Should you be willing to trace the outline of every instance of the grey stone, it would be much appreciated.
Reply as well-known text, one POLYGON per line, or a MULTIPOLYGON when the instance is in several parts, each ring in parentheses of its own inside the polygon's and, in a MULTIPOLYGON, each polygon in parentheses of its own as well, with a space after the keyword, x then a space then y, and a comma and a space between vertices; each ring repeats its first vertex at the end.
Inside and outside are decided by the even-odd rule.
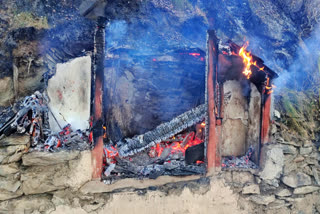
POLYGON ((269 185, 275 187, 279 187, 279 180, 277 179, 272 179, 270 180, 264 180, 264 184, 265 183, 269 185))
POLYGON ((306 194, 314 192, 319 190, 320 188, 320 187, 314 186, 302 186, 304 187, 299 187, 295 189, 294 190, 293 194, 306 194))
POLYGON ((55 165, 59 163, 62 163, 67 161, 72 160, 78 157, 80 152, 78 151, 61 151, 53 153, 33 151, 24 155, 22 158, 23 162, 23 165, 28 166, 38 166, 55 165))
POLYGON ((269 145, 265 145, 262 147, 260 164, 261 162, 261 169, 262 169, 259 175, 263 180, 271 180, 277 178, 279 178, 282 172, 284 163, 284 156, 281 147, 273 144, 269 145))
POLYGON ((295 164, 296 163, 304 161, 305 158, 302 156, 300 156, 294 159, 295 164))
POLYGON ((234 171, 232 175, 233 181, 233 183, 235 186, 242 187, 246 184, 249 184, 254 183, 254 177, 251 173, 247 172, 236 172, 234 171))
POLYGON ((316 167, 314 166, 313 165, 312 170, 313 176, 315 180, 317 185, 320 185, 320 180, 318 171, 316 167))
POLYGON ((279 111, 275 110, 274 111, 274 116, 279 119, 281 118, 281 115, 279 111))
POLYGON ((297 150, 296 147, 289 145, 283 145, 281 146, 283 150, 284 155, 285 154, 293 154, 293 155, 297 154, 297 150))
POLYGON ((287 204, 285 200, 280 200, 276 199, 276 200, 268 205, 268 209, 277 209, 291 205, 288 203, 287 204))
POLYGON ((45 213, 47 214, 54 210, 54 206, 49 195, 36 195, 34 196, 24 196, 17 199, 14 199, 9 201, 1 202, 0 205, 0 213, 45 213))
POLYGON ((24 145, 18 145, 16 146, 0 147, 0 162, 1 164, 5 164, 20 161, 23 154, 28 148, 28 146, 24 145))
POLYGON ((242 191, 242 194, 260 194, 260 190, 259 185, 255 184, 252 184, 245 186, 242 191))
POLYGON ((282 189, 280 190, 275 193, 277 195, 275 196, 284 197, 291 196, 292 194, 290 190, 286 189, 282 189))
POLYGON ((67 179, 68 179, 67 175, 70 170, 67 164, 56 164, 58 165, 44 166, 34 166, 30 167, 22 173, 21 177, 22 185, 22 189, 25 195, 43 193, 66 188, 67 186, 67 179))
POLYGON ((30 143, 30 136, 26 134, 21 135, 17 134, 13 134, 13 135, 6 137, 0 140, 0 147, 5 146, 22 145, 28 145, 26 144, 30 143))
POLYGON ((289 175, 285 176, 282 178, 282 182, 288 186, 294 188, 309 185, 311 184, 311 178, 307 174, 299 172, 297 173, 291 172, 289 175))
POLYGON ((21 189, 20 189, 15 192, 13 192, 5 190, 1 190, 0 193, 0 201, 2 201, 15 198, 20 197, 22 194, 23 196, 23 193, 21 189))
POLYGON ((300 154, 303 155, 307 155, 311 153, 312 151, 312 147, 301 147, 300 150, 300 154))
POLYGON ((307 141, 304 141, 303 147, 312 147, 313 145, 313 143, 309 140, 305 140, 307 141))
POLYGON ((11 176, 7 177, 1 177, 0 180, 0 191, 5 190, 9 192, 16 192, 19 188, 21 186, 21 182, 13 177, 11 176))
POLYGON ((15 174, 15 173, 19 172, 19 167, 18 163, 9 163, 11 164, 4 165, 0 165, 0 176, 7 176, 11 174, 15 174))
POLYGON ((249 201, 250 200, 257 204, 263 205, 267 205, 275 201, 276 200, 274 195, 253 195, 249 197, 249 201))
POLYGON ((56 190, 64 189, 68 187, 74 190, 77 190, 87 182, 91 180, 92 172, 93 170, 91 164, 91 151, 83 151, 79 157, 79 159, 73 160, 66 163, 62 163, 54 165, 42 166, 33 166, 29 167, 21 174, 22 188, 23 192, 27 195, 34 194, 49 192, 56 190))

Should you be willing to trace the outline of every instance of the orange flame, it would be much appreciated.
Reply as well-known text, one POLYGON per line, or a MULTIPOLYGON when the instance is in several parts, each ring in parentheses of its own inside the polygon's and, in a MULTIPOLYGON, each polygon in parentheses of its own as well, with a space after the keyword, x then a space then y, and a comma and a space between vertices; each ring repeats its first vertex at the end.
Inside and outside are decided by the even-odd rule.
POLYGON ((106 126, 103 126, 103 131, 104 129, 103 134, 104 132, 103 137, 103 138, 107 138, 106 126))
POLYGON ((204 123, 206 122, 202 122, 201 125, 202 128, 204 128, 206 124, 204 123))
MULTIPOLYGON (((238 55, 243 58, 243 62, 245 66, 245 67, 242 73, 248 78, 249 80, 252 74, 251 66, 253 65, 259 69, 260 71, 264 71, 264 67, 260 67, 258 66, 256 61, 253 61, 253 58, 250 52, 247 52, 246 49, 248 47, 249 43, 248 40, 241 48, 238 55)), ((270 84, 270 79, 267 75, 267 80, 265 88, 267 90, 266 93, 268 94, 270 94, 274 91, 272 90, 275 86, 270 84)))
POLYGON ((246 42, 244 46, 242 47, 241 48, 239 52, 239 56, 243 58, 243 62, 245 65, 245 67, 242 73, 249 79, 251 77, 252 73, 251 69, 251 65, 255 65, 256 67, 256 62, 253 61, 251 53, 246 51, 247 46, 248 48, 249 42, 246 42))

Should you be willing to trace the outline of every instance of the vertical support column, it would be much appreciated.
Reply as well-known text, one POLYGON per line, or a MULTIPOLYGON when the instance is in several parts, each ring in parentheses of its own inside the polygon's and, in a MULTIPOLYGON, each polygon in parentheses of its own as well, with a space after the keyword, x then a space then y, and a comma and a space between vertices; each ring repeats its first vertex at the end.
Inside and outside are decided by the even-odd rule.
POLYGON ((94 37, 94 43, 93 66, 94 89, 93 108, 93 136, 94 148, 92 151, 92 162, 93 170, 92 179, 100 179, 101 177, 103 166, 103 98, 104 76, 104 72, 105 50, 105 32, 106 20, 103 18, 99 18, 96 22, 96 27, 94 37))
POLYGON ((261 145, 265 144, 265 143, 269 142, 269 135, 270 119, 271 101, 271 94, 263 94, 263 99, 262 113, 261 130, 261 145))
POLYGON ((217 134, 217 125, 215 109, 215 90, 217 66, 217 56, 218 50, 215 42, 217 39, 215 35, 214 31, 208 31, 208 43, 207 45, 208 49, 207 64, 208 62, 207 86, 207 99, 208 107, 209 123, 207 124, 209 127, 209 134, 207 148, 207 164, 208 172, 212 172, 215 168, 220 167, 220 161, 219 152, 217 152, 217 148, 219 148, 219 134, 217 134))

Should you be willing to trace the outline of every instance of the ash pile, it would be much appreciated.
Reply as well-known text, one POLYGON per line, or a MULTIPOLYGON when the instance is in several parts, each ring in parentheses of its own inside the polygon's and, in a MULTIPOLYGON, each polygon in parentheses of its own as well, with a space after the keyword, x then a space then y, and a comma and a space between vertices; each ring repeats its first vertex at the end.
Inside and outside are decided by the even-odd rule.
POLYGON ((70 124, 66 125, 65 127, 61 127, 61 131, 57 133, 51 132, 49 124, 49 119, 48 115, 50 111, 48 105, 48 97, 44 94, 37 91, 33 95, 25 97, 23 101, 19 101, 10 107, 0 109, 0 140, 15 133, 22 134, 30 134, 31 150, 46 151, 54 151, 66 149, 70 149, 83 150, 91 148, 90 130, 73 130, 70 124))
POLYGON ((248 150, 244 156, 238 157, 233 156, 227 157, 223 157, 222 160, 222 165, 221 163, 222 168, 226 169, 228 168, 233 169, 231 168, 244 169, 258 169, 258 166, 250 159, 253 157, 254 149, 251 145, 248 150))
POLYGON ((166 123, 161 124, 153 130, 141 135, 135 136, 132 138, 127 138, 115 143, 111 142, 106 143, 104 147, 104 159, 105 169, 103 179, 106 183, 110 183, 116 180, 124 178, 146 178, 156 179, 158 176, 165 175, 179 176, 197 174, 206 174, 206 166, 204 162, 205 140, 205 128, 206 126, 204 120, 206 113, 206 109, 205 105, 201 105, 181 115, 166 123))

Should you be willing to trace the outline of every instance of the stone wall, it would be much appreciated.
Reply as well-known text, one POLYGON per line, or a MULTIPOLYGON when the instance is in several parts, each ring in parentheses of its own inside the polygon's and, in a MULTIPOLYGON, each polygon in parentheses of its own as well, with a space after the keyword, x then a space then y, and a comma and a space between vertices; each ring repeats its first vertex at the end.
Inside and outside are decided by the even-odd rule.
POLYGON ((29 135, 15 135, 0 140, 0 213, 107 213, 150 213, 150 209, 155 213, 228 213, 232 212, 237 213, 298 213, 311 214, 320 213, 320 169, 319 165, 320 153, 311 141, 301 139, 289 130, 282 123, 273 124, 272 131, 275 143, 264 145, 261 154, 261 170, 241 171, 237 170, 217 172, 203 177, 188 177, 182 178, 162 176, 156 180, 137 180, 131 179, 110 184, 105 184, 99 181, 91 181, 91 151, 61 151, 53 153, 30 151, 29 146, 29 135))

